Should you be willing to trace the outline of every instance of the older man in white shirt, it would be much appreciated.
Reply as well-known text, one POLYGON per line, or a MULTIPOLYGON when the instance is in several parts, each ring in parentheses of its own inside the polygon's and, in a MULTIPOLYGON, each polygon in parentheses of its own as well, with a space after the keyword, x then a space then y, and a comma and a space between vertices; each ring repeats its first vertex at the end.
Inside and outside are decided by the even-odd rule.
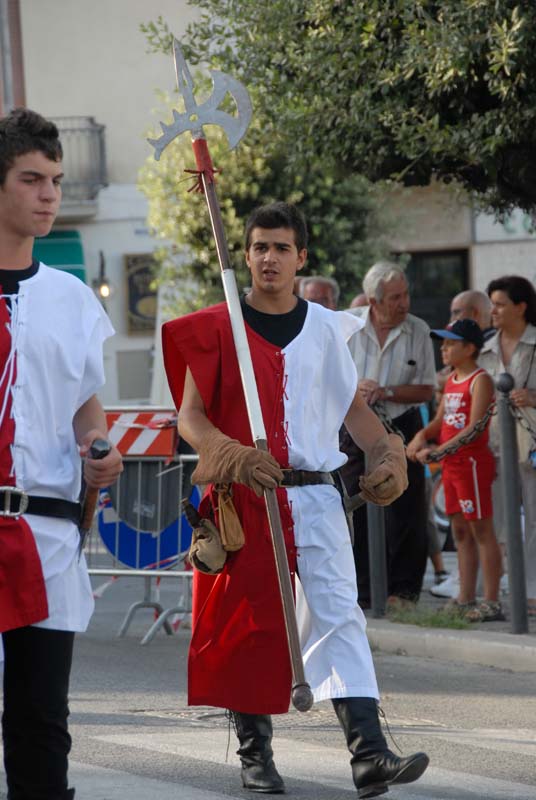
MULTIPOLYGON (((427 323, 409 313, 410 300, 407 280, 403 271, 398 265, 390 262, 377 262, 365 275, 363 287, 370 306, 350 309, 350 313, 360 316, 365 322, 365 326, 350 339, 349 345, 359 376, 358 390, 386 423, 391 425, 409 441, 422 426, 419 406, 431 399, 436 382, 434 353, 427 323)), ((427 556, 425 481, 423 465, 408 462, 409 487, 403 495, 386 510, 388 569, 388 590, 391 604, 417 600, 421 591, 427 556)), ((365 608, 370 601, 366 516, 362 512, 355 521, 356 536, 354 548, 358 578, 360 601, 365 608)), ((350 460, 348 470, 359 469, 360 456, 347 447, 347 437, 343 435, 343 447, 349 452, 350 460)))

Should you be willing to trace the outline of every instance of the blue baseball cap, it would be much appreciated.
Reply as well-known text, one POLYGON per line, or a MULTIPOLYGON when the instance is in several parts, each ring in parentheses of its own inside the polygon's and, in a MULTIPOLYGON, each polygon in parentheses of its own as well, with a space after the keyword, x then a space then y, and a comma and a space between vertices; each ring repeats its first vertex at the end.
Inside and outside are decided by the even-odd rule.
POLYGON ((437 339, 448 339, 465 341, 474 344, 480 350, 484 344, 484 336, 481 329, 474 319, 460 319, 449 325, 444 329, 435 329, 430 332, 431 337, 437 339))

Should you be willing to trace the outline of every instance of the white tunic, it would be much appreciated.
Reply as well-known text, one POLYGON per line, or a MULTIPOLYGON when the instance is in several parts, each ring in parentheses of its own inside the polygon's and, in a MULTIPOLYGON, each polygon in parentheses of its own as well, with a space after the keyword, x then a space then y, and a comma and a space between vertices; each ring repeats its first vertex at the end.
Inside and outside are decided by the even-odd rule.
MULTIPOLYGON (((28 493, 74 501, 78 500, 81 482, 81 462, 73 428, 75 412, 104 385, 102 343, 114 332, 110 322, 92 291, 76 277, 41 263, 36 274, 20 283, 18 295, 11 295, 12 317, 12 338, 16 351, 17 378, 12 390, 15 437, 12 450, 17 486, 28 493)), ((76 525, 67 520, 33 515, 24 515, 33 533, 42 564, 49 608, 49 618, 38 623, 39 627, 81 632, 87 628, 94 604, 84 555, 78 560, 79 533, 76 525)))
MULTIPOLYGON (((378 690, 372 658, 366 634, 366 620, 357 602, 357 589, 353 554, 346 519, 338 491, 331 485, 287 488, 293 518, 299 577, 297 584, 297 615, 306 676, 317 702, 329 698, 360 696, 378 698, 378 690)), ((296 469, 331 471, 343 465, 348 458, 339 449, 339 432, 357 389, 357 372, 346 341, 364 325, 360 319, 345 312, 331 312, 318 304, 310 303, 302 332, 283 349, 287 385, 284 398, 290 464, 296 469)))

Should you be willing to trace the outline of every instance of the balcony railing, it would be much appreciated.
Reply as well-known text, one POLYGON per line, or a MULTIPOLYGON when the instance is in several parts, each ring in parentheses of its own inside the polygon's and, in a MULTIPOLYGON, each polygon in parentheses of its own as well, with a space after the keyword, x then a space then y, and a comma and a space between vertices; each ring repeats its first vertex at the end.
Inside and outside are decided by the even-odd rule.
POLYGON ((58 117, 51 119, 59 129, 64 154, 63 161, 64 179, 62 183, 63 193, 63 207, 70 205, 95 207, 95 200, 100 189, 107 186, 107 178, 104 131, 106 127, 95 122, 94 117, 76 117, 58 117))

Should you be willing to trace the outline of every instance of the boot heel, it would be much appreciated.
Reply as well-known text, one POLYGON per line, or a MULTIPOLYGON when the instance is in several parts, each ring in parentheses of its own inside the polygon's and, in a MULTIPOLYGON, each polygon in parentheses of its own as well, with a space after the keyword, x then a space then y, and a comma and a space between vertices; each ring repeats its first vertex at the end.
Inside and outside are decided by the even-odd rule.
POLYGON ((281 794, 285 793, 285 787, 282 779, 273 763, 260 768, 256 765, 246 768, 242 767, 242 784, 244 788, 252 792, 268 794, 281 794))
POLYGON ((388 786, 384 783, 378 783, 380 784, 369 785, 358 790, 358 796, 359 800, 367 800, 367 798, 372 798, 386 793, 389 791, 388 786))

